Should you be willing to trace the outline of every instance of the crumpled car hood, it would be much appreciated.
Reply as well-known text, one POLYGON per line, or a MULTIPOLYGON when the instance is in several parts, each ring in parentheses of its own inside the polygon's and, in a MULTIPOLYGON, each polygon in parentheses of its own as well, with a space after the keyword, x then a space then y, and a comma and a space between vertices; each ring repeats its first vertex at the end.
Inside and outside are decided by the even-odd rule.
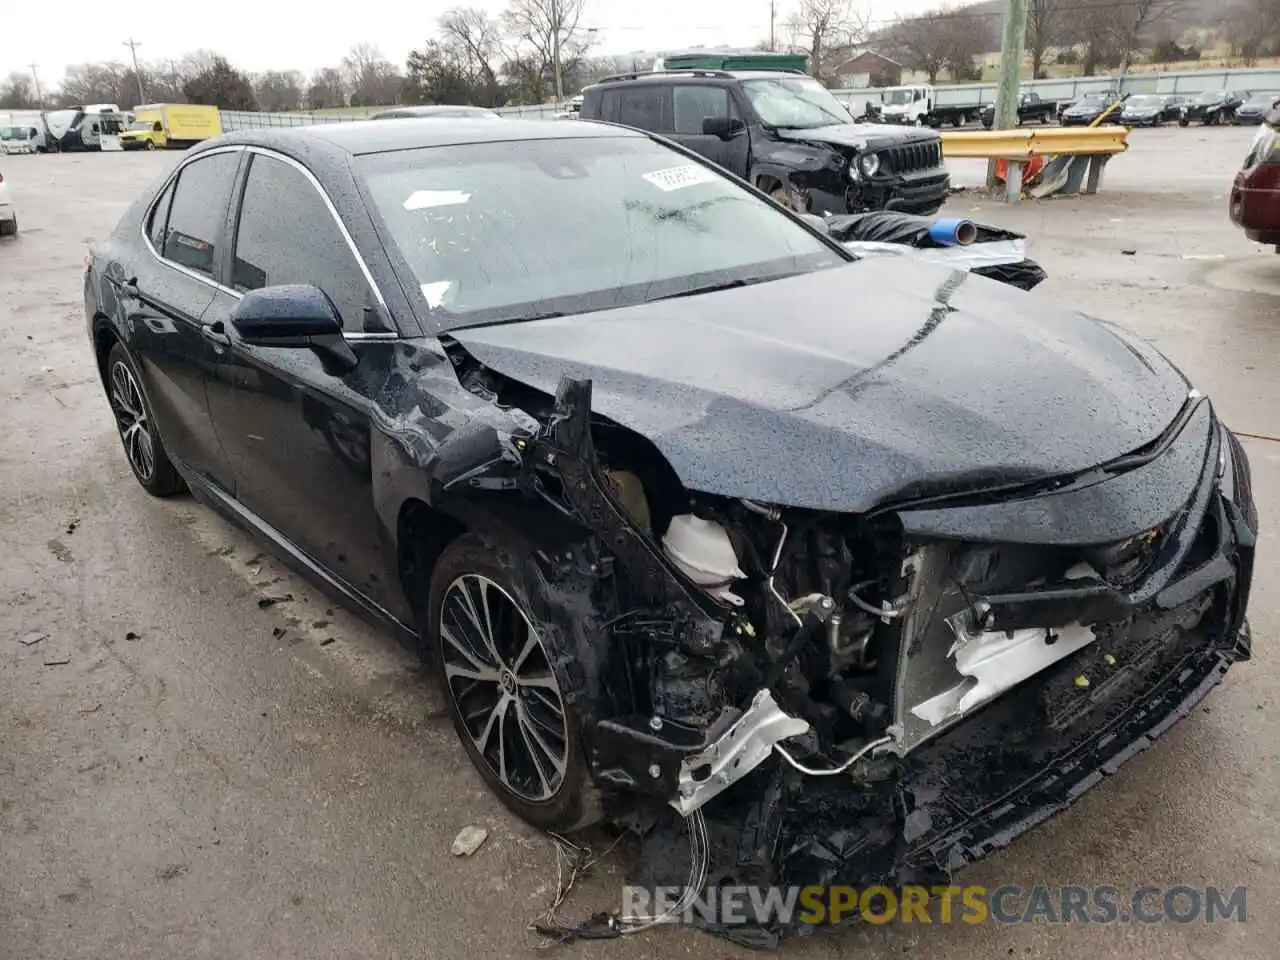
POLYGON ((651 439, 690 490, 821 510, 859 512, 903 498, 961 492, 1076 473, 1135 450, 1156 438, 1174 419, 1186 399, 1189 384, 1156 350, 1102 323, 1053 307, 1049 301, 973 275, 906 260, 875 258, 841 267, 739 289, 569 317, 455 330, 448 334, 485 367, 551 394, 563 376, 594 381, 593 411, 651 439))

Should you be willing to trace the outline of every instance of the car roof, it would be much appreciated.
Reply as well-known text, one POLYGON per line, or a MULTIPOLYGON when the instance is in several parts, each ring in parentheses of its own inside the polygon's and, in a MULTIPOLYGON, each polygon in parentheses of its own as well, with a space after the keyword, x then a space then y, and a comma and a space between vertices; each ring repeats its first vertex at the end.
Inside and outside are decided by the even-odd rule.
POLYGON ((495 116, 497 112, 488 108, 462 104, 457 105, 441 104, 432 105, 402 106, 379 111, 373 118, 385 118, 394 117, 398 118, 419 117, 446 117, 450 116, 457 117, 472 115, 495 116))
POLYGON ((764 69, 724 70, 716 68, 703 68, 692 67, 669 70, 622 74, 605 78, 591 87, 611 86, 618 83, 632 83, 647 84, 671 82, 672 80, 713 81, 736 80, 771 79, 782 77, 800 78, 809 76, 798 71, 781 69, 764 69))
POLYGON ((583 139, 607 137, 645 137, 644 133, 616 126, 580 120, 532 120, 510 119, 499 125, 487 118, 407 118, 395 123, 373 120, 328 123, 288 128, 270 128, 235 132, 202 142, 200 150, 235 144, 257 145, 290 154, 316 152, 337 152, 356 155, 467 144, 562 139, 583 139))

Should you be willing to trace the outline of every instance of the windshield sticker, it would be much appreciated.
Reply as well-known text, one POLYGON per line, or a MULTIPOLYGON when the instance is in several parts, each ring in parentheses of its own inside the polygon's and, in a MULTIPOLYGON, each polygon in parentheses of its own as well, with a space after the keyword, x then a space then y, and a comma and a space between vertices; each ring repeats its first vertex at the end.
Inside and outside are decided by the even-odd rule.
POLYGON ((417 190, 404 201, 403 208, 408 211, 464 204, 470 200, 470 193, 454 190, 417 190))
POLYGON ((442 305, 445 296, 452 285, 452 281, 447 280, 422 283, 420 289, 430 308, 435 309, 442 305))
POLYGON ((708 168, 695 164, 681 166, 663 169, 643 174, 643 178, 662 190, 668 192, 695 185, 715 182, 718 176, 708 168))

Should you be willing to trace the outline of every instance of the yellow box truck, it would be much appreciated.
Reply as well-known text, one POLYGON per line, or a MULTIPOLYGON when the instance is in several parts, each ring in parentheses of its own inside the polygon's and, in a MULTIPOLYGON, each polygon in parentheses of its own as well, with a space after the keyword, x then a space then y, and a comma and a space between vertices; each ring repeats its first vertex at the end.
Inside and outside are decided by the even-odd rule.
POLYGON ((186 148, 206 139, 217 136, 223 132, 219 110, 214 106, 183 104, 153 104, 136 107, 133 112, 134 120, 120 136, 121 147, 126 150, 169 148, 186 148))

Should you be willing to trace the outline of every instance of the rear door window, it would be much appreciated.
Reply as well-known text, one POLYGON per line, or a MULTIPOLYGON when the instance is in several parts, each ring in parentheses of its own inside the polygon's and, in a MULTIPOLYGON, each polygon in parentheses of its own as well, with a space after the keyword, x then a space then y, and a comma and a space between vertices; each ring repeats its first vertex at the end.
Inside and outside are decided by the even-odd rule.
POLYGON ((619 98, 617 122, 640 129, 657 132, 672 132, 671 121, 671 86, 655 84, 638 84, 618 90, 619 98))
POLYGON ((218 241, 225 218, 240 157, 240 152, 225 152, 198 159, 184 166, 179 175, 169 212, 162 253, 165 258, 209 277, 214 277, 218 241))

